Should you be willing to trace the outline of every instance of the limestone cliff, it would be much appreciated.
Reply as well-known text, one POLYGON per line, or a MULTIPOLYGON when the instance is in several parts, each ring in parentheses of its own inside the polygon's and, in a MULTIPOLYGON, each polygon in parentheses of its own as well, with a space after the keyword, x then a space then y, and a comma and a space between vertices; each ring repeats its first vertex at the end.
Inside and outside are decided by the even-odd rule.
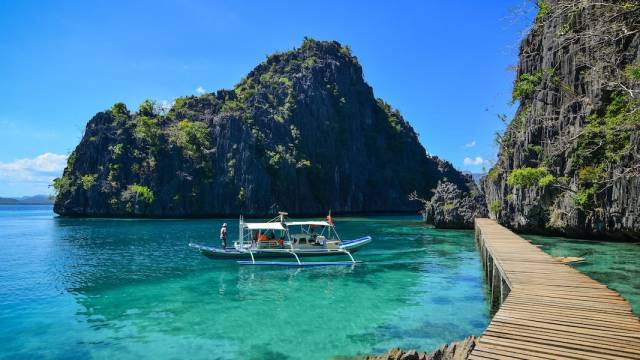
POLYGON ((254 69, 231 90, 179 98, 167 112, 150 102, 143 103, 138 111, 132 113, 121 103, 95 115, 88 123, 82 140, 70 157, 63 176, 55 181, 57 195, 54 210, 59 214, 77 216, 195 216, 267 215, 281 209, 297 215, 325 214, 329 209, 336 213, 418 211, 419 204, 408 200, 407 195, 415 189, 425 197, 443 176, 464 187, 465 179, 450 164, 428 155, 418 140, 417 134, 399 113, 382 100, 374 97, 373 90, 364 80, 361 66, 347 47, 335 42, 323 42, 306 39, 300 48, 272 55, 254 69))
POLYGON ((482 181, 490 211, 501 223, 517 230, 558 233, 573 236, 601 236, 640 239, 640 99, 640 3, 636 1, 585 1, 549 0, 538 2, 538 13, 529 35, 522 41, 513 96, 519 107, 513 120, 499 140, 500 148, 497 163, 482 181))
POLYGON ((488 211, 486 205, 486 199, 473 180, 469 175, 466 188, 462 188, 446 180, 441 180, 435 189, 432 198, 428 201, 423 201, 424 205, 423 215, 426 222, 433 225, 438 228, 467 229, 472 229, 474 226, 474 219, 480 217, 488 217, 488 211))

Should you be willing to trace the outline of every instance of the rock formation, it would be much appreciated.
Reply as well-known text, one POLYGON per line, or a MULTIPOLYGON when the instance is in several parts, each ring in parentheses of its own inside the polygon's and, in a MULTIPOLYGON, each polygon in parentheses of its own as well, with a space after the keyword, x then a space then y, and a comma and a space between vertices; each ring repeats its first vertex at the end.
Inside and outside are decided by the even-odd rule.
POLYGON ((636 1, 586 1, 546 0, 538 2, 538 13, 531 31, 521 44, 513 98, 519 105, 516 115, 499 140, 500 148, 497 162, 482 182, 490 212, 501 223, 519 231, 557 233, 572 236, 604 236, 614 238, 640 239, 640 81, 640 3, 636 1))
POLYGON ((438 349, 431 353, 421 352, 414 350, 404 351, 398 348, 394 348, 385 354, 373 356, 367 356, 364 360, 463 360, 467 358, 475 346, 477 341, 477 337, 471 336, 461 341, 443 345, 438 349))
POLYGON ((329 209, 336 213, 418 211, 419 204, 408 200, 407 195, 414 190, 425 197, 443 176, 462 187, 466 179, 448 163, 428 155, 419 142, 415 132, 399 113, 382 100, 375 98, 371 87, 364 81, 361 67, 349 48, 336 42, 322 42, 305 38, 301 48, 271 55, 254 69, 231 90, 178 98, 168 111, 146 100, 135 113, 121 103, 95 115, 88 123, 82 140, 71 155, 63 175, 54 182, 57 194, 54 210, 58 214, 74 216, 122 216, 181 217, 253 215, 264 216, 281 209, 297 215, 325 214, 329 209))
POLYGON ((488 212, 485 197, 470 177, 466 188, 462 189, 457 185, 445 180, 439 181, 432 197, 429 201, 424 202, 424 217, 426 222, 433 225, 438 228, 471 229, 474 225, 474 219, 478 217, 488 217, 488 212))

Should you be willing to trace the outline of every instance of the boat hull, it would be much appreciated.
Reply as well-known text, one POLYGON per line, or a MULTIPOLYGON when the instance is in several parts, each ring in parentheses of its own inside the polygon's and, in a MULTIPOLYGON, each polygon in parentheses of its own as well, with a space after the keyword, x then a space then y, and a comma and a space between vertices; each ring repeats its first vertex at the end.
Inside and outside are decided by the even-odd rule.
MULTIPOLYGON (((190 243, 189 246, 200 251, 200 253, 210 258, 219 259, 252 259, 251 254, 254 259, 277 258, 292 258, 292 252, 302 258, 307 257, 330 256, 343 256, 346 254, 339 249, 327 249, 323 248, 313 249, 262 249, 252 250, 252 254, 246 251, 239 251, 234 248, 230 248, 224 249, 211 247, 190 243)), ((366 236, 361 238, 342 242, 341 249, 353 253, 359 250, 372 241, 371 236, 366 236)))

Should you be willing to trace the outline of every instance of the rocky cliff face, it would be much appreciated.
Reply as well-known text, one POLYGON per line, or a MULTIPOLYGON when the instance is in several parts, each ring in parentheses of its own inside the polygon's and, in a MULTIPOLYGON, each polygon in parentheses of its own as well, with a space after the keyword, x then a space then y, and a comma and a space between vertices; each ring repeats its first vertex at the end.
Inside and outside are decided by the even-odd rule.
POLYGON ((306 38, 301 47, 292 51, 271 55, 253 70, 233 89, 203 95, 178 98, 171 109, 165 113, 151 102, 144 102, 137 112, 130 112, 123 103, 95 115, 88 123, 82 140, 70 157, 63 176, 55 181, 57 196, 54 209, 57 214, 77 216, 194 216, 267 215, 282 209, 298 215, 324 214, 330 209, 337 213, 362 212, 417 211, 419 205, 406 197, 413 189, 426 196, 442 176, 463 186, 465 179, 448 163, 427 155, 415 132, 399 113, 380 99, 376 99, 370 86, 364 81, 361 67, 348 48, 336 42, 319 42, 306 38))
POLYGON ((538 1, 539 11, 533 27, 521 45, 519 62, 513 95, 520 107, 501 139, 498 161, 481 183, 491 212, 501 223, 522 231, 549 232, 575 236, 604 236, 616 238, 640 238, 640 103, 640 3, 636 1, 555 1, 538 1))
POLYGON ((488 217, 488 211, 486 205, 486 199, 469 174, 466 188, 462 188, 446 180, 441 180, 435 189, 432 198, 428 201, 424 201, 424 210, 423 214, 426 222, 433 225, 438 228, 471 229, 474 227, 474 219, 478 217, 488 217))

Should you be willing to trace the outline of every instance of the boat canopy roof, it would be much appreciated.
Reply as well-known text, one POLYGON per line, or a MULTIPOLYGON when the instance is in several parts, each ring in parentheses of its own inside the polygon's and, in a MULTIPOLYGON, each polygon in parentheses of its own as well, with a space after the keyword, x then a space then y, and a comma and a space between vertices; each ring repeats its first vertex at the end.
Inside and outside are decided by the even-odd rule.
POLYGON ((323 221, 296 221, 292 222, 286 222, 285 224, 288 226, 302 226, 306 225, 323 226, 330 226, 329 222, 323 221))
POLYGON ((247 229, 252 230, 285 230, 285 229, 281 223, 277 222, 271 222, 269 223, 245 223, 243 224, 247 229))

